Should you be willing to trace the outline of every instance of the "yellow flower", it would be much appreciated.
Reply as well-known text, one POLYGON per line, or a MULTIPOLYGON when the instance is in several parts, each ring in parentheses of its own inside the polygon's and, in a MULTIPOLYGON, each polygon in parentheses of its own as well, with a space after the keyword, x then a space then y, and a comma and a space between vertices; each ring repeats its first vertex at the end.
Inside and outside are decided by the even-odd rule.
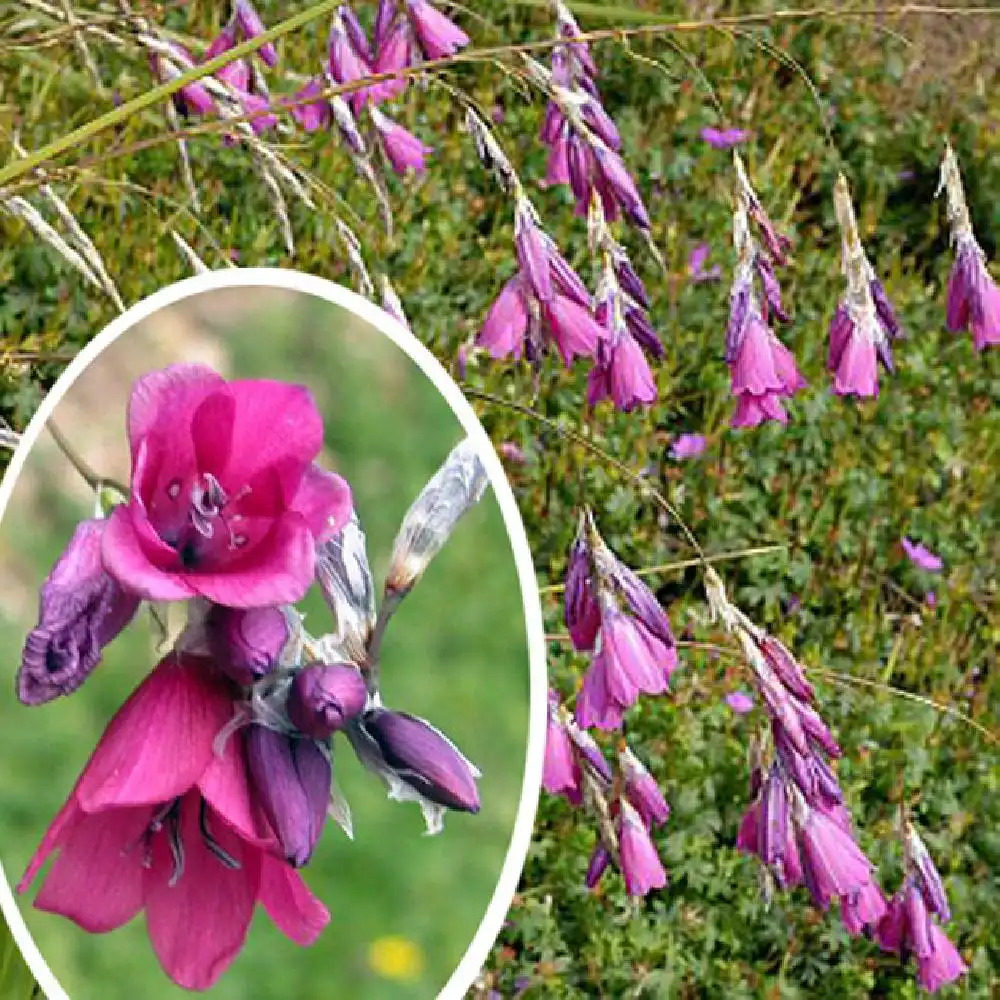
POLYGON ((372 970, 382 978, 405 982, 411 982, 419 978, 424 968, 424 956, 420 947, 414 942, 401 936, 390 935, 379 938, 372 942, 368 951, 368 961, 372 970))

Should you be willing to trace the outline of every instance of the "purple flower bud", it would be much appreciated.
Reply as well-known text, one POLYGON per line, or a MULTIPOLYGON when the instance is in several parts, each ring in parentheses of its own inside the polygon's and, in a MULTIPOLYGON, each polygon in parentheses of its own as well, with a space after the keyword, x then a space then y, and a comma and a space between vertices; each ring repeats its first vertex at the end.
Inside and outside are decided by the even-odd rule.
POLYGON ((623 209, 632 222, 642 230, 647 232, 651 230, 651 222, 638 190, 633 179, 620 156, 602 143, 597 142, 591 147, 602 178, 615 200, 623 209))
POLYGON ((552 278, 559 293, 569 298, 584 308, 590 307, 590 297, 585 285, 577 273, 554 247, 549 247, 549 262, 552 278))
POLYGON ((372 119, 382 139, 384 149, 392 167, 397 174, 404 175, 410 170, 419 174, 426 170, 425 159, 432 151, 430 147, 424 145, 418 138, 377 110, 371 109, 372 119))
POLYGON ((702 434, 685 433, 678 436, 671 447, 670 452, 671 457, 678 461, 682 461, 699 456, 704 452, 707 445, 706 439, 702 434))
POLYGON ((782 306, 780 286, 775 275, 772 263, 765 255, 758 253, 755 257, 754 264, 760 279, 764 293, 762 316, 766 323, 769 318, 769 313, 773 313, 779 321, 785 323, 789 321, 789 316, 782 306))
POLYGON ((632 611, 648 630, 668 648, 673 651, 671 668, 676 665, 676 641, 668 617, 651 590, 632 570, 615 557, 612 573, 615 584, 619 586, 626 601, 632 611))
MULTIPOLYGON (((254 38, 264 33, 266 29, 261 18, 249 0, 236 0, 235 7, 235 16, 236 22, 247 40, 254 38)), ((273 43, 267 42, 257 50, 260 56, 267 65, 273 68, 277 64, 278 57, 273 43)))
POLYGON ((278 839, 285 858, 295 867, 301 867, 309 861, 326 821, 332 778, 332 770, 329 752, 326 747, 312 739, 289 736, 255 723, 247 733, 247 756, 253 791, 278 839))
POLYGON ((100 661, 102 649, 113 640, 132 619, 140 603, 139 596, 127 592, 104 570, 100 548, 107 520, 94 519, 81 522, 41 588, 38 623, 27 638, 17 679, 18 698, 26 705, 37 705, 76 691, 100 661))
POLYGON ((610 785, 612 778, 612 772, 599 746, 590 734, 570 720, 568 727, 568 732, 577 752, 584 762, 589 765, 593 773, 610 785))
POLYGON ((549 256, 544 235, 537 226, 525 204, 521 202, 518 206, 515 216, 515 232, 514 239, 517 256, 522 272, 527 275, 528 281, 536 297, 543 302, 549 301, 554 295, 550 273, 549 256))
POLYGON ((427 0, 406 0, 407 11, 414 31, 427 58, 432 60, 444 58, 454 55, 456 51, 469 43, 469 37, 446 16, 439 11, 427 0))
POLYGON ((373 33, 375 48, 380 49, 387 38, 397 12, 397 5, 396 0, 379 0, 376 13, 373 33))
POLYGON ((753 709, 754 703, 753 698, 749 695, 742 691, 734 691, 727 694, 724 699, 726 703, 733 712, 739 715, 743 715, 748 713, 753 709))
POLYGON ((565 587, 565 621, 575 648, 582 651, 593 649, 601 621, 600 611, 592 578, 592 570, 588 547, 585 540, 579 534, 571 547, 565 587))
POLYGON ((650 302, 646 288, 634 269, 629 259, 624 253, 615 257, 615 273, 623 291, 645 309, 649 308, 650 302))
POLYGON ((666 886, 666 873, 648 831, 639 814, 627 800, 621 800, 620 807, 619 841, 622 872, 628 894, 637 897, 643 896, 652 890, 666 886))
POLYGON ((204 53, 203 59, 207 62, 235 47, 237 41, 236 34, 237 26, 234 20, 225 25, 220 33, 212 42, 204 53))
POLYGON ((629 801, 639 813, 647 827, 664 824, 670 815, 670 808, 652 775, 627 746, 619 752, 619 763, 624 779, 624 791, 629 801))
POLYGON ((789 806, 785 776, 779 765, 772 764, 762 788, 760 808, 760 827, 757 847, 760 858, 771 869, 779 873, 788 842, 789 806))
MULTIPOLYGON (((870 290, 879 320, 889 339, 899 339, 903 333, 902 328, 895 311, 882 283, 877 277, 873 277, 870 282, 870 290)), ((891 364, 886 367, 891 368, 891 364)))
POLYGON ((616 151, 621 150, 621 139, 620 134, 614 122, 605 110, 599 101, 591 97, 583 107, 582 115, 585 122, 600 138, 607 146, 616 151))
POLYGON ((364 710, 367 698, 366 684, 356 666, 345 664, 311 664, 296 672, 288 693, 287 710, 289 719, 298 731, 319 740, 325 740, 364 710))
MULTIPOLYGON (((413 43, 407 19, 400 19, 394 23, 378 46, 378 51, 374 68, 379 75, 403 70, 410 66, 413 56, 412 49, 413 43)), ((407 78, 401 74, 375 85, 369 89, 371 102, 376 103, 399 96, 407 87, 407 78)))
POLYGON ((360 57, 370 64, 372 59, 372 51, 365 31, 358 18, 352 6, 346 4, 338 8, 338 13, 342 19, 352 46, 360 57))
POLYGON ((477 813, 481 807, 476 783, 479 773, 447 737, 423 719, 404 713, 378 708, 364 714, 362 728, 377 746, 384 762, 397 779, 431 802, 454 810, 477 813))
POLYGON ((204 626, 209 649, 217 667, 230 678, 240 684, 249 686, 275 669, 291 634, 288 619, 280 607, 269 607, 242 609, 211 605, 205 619, 204 626))
POLYGON ((772 668, 783 685, 795 696, 810 703, 815 699, 814 690, 806 678, 802 668, 785 645, 768 633, 761 642, 760 648, 767 662, 772 668))
MULTIPOLYGON (((333 80, 340 84, 348 84, 368 76, 369 68, 363 57, 359 54, 351 40, 344 18, 339 13, 334 16, 328 39, 328 67, 333 80)), ((368 97, 367 90, 352 92, 347 99, 355 114, 359 114, 368 97)), ((345 11, 350 8, 340 8, 345 11)))
POLYGON ((635 339, 652 357, 659 359, 664 356, 664 348, 659 336, 645 312, 636 306, 628 306, 625 310, 625 320, 628 331, 635 339))
POLYGON ((937 914, 943 923, 947 923, 952 917, 941 878, 927 849, 919 835, 911 824, 907 824, 906 838, 910 857, 919 881, 919 887, 930 912, 937 914))
POLYGON ((603 844, 599 843, 595 846, 590 859, 585 878, 585 884, 588 889, 594 889, 598 884, 611 861, 611 854, 603 844))

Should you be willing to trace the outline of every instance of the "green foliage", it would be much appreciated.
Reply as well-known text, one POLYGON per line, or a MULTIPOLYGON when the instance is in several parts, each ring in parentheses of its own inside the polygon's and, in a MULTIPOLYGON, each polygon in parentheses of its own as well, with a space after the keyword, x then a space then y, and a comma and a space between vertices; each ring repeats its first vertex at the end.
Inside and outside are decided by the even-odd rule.
MULTIPOLYGON (((944 133, 957 149, 979 238, 992 259, 1000 245, 1000 176, 995 19, 967 17, 756 22, 754 26, 606 41, 595 47, 606 106, 618 122, 667 266, 660 274, 633 233, 623 234, 653 295, 652 318, 668 348, 657 374, 662 402, 646 413, 582 412, 584 374, 547 365, 537 383, 526 370, 472 356, 468 384, 532 405, 563 427, 585 426, 593 441, 671 495, 709 553, 777 541, 783 552, 721 565, 733 597, 814 666, 856 680, 818 684, 822 708, 847 751, 839 773, 867 849, 891 892, 901 861, 891 838, 895 803, 904 793, 946 880, 955 915, 950 931, 973 971, 953 995, 993 997, 1000 960, 1000 763, 996 747, 954 716, 858 683, 885 684, 958 708, 994 730, 1000 704, 997 668, 998 362, 943 330, 944 283, 951 263, 942 206, 932 200, 944 133), (795 317, 783 335, 812 386, 792 403, 789 428, 733 433, 722 342, 728 303, 725 285, 687 281, 686 258, 697 242, 710 243, 713 262, 729 267, 729 160, 697 138, 706 124, 748 126, 747 166, 773 216, 795 234, 794 265, 780 276, 795 317), (830 188, 841 168, 852 183, 863 240, 909 332, 878 401, 860 406, 831 396, 824 369, 826 325, 842 288, 830 188), (897 542, 908 533, 944 556, 945 573, 929 577, 903 561, 897 542), (711 444, 703 458, 679 466, 667 455, 671 439, 683 430, 705 432, 711 444)), ((506 996, 523 987, 532 996, 914 997, 913 969, 842 933, 836 915, 817 916, 798 892, 765 912, 756 889, 754 866, 731 847, 746 795, 745 739, 756 718, 731 717, 720 696, 747 683, 737 662, 691 649, 669 695, 630 713, 629 739, 665 785, 674 810, 659 843, 672 875, 668 889, 633 907, 613 876, 599 896, 581 888, 594 831, 561 801, 544 800, 522 889, 491 963, 490 983, 506 996)), ((284 264, 349 282, 332 216, 339 213, 359 234, 371 267, 389 272, 419 337, 447 363, 477 330, 487 307, 513 268, 511 207, 475 161, 456 101, 434 85, 408 91, 393 113, 436 149, 426 178, 387 181, 396 224, 387 236, 374 200, 336 140, 295 134, 289 155, 326 186, 315 212, 292 204, 298 257, 286 258, 274 215, 241 150, 204 137, 190 143, 204 211, 198 222, 184 209, 175 146, 166 141, 105 162, 113 149, 159 136, 163 120, 149 112, 86 149, 94 165, 72 174, 71 202, 131 302, 186 273, 165 232, 177 227, 212 267, 235 251, 239 264, 284 264)), ((524 417, 484 406, 482 415, 494 440, 519 443, 527 462, 509 467, 542 584, 560 582, 579 502, 592 504, 607 540, 630 565, 647 567, 690 555, 676 531, 617 472, 524 417)), ((50 252, 16 226, 0 251, 0 323, 12 351, 74 351, 114 314, 50 252)), ((536 139, 544 102, 492 58, 455 66, 445 77, 503 120, 496 129, 558 244, 589 280, 585 234, 565 191, 540 189, 546 155, 536 139)), ((10 100, 25 112, 22 141, 32 148, 93 116, 92 86, 67 47, 58 79, 46 54, 3 67, 10 100)), ((546 6, 490 3, 459 13, 479 43, 496 44, 549 36, 546 6)), ((654 576, 677 630, 696 643, 724 641, 706 620, 696 571, 654 576)), ((0 412, 21 426, 61 368, 43 363, 0 372, 0 412)), ((611 5, 579 4, 583 28, 634 25, 641 14, 702 16, 702 6, 661 3, 621 12, 611 5)), ((107 85, 129 98, 149 86, 141 58, 101 50, 107 85)), ((170 8, 166 23, 184 39, 210 37, 222 16, 215 7, 170 8)), ((321 56, 325 25, 282 42, 283 64, 310 74, 321 56)), ((568 696, 587 663, 551 643, 552 681, 568 696)), ((776 3, 712 4, 724 15, 772 10, 776 3)), ((269 24, 290 13, 296 4, 262 4, 269 24)), ((561 632, 559 602, 544 603, 550 632, 561 632)))

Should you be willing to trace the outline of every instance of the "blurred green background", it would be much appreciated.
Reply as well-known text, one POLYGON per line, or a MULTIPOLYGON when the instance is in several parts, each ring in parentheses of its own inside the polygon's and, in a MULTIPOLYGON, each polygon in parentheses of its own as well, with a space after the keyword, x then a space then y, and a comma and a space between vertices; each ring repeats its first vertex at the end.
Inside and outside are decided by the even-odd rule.
MULTIPOLYGON (((448 733, 483 771, 480 815, 448 815, 443 835, 426 838, 417 806, 389 802, 379 780, 361 770, 344 739, 335 748, 337 776, 354 810, 355 843, 330 823, 304 878, 331 910, 332 921, 312 949, 299 950, 258 911, 247 948, 211 992, 218 998, 427 997, 443 986, 470 942, 491 898, 507 848, 520 793, 527 728, 528 670, 521 598, 509 542, 491 489, 462 522, 390 625, 383 650, 383 696, 388 705, 424 716, 448 733)), ((279 291, 242 290, 201 294, 133 328, 94 363, 56 411, 54 421, 93 467, 106 475, 121 469, 127 453, 123 422, 130 375, 171 360, 208 356, 230 377, 268 377, 306 383, 315 394, 327 428, 325 462, 348 478, 367 537, 373 569, 380 583, 401 516, 463 432, 452 411, 410 359, 382 334, 321 299, 279 291)), ((0 855, 10 877, 18 877, 110 716, 156 660, 147 620, 141 617, 107 651, 103 664, 76 695, 38 709, 24 708, 9 693, 0 706, 0 855)), ((9 652, 2 670, 11 693, 19 648, 34 621, 33 595, 91 501, 48 438, 33 451, 0 528, 0 590, 10 598, 0 603, 0 644, 9 652)), ((183 995, 162 973, 146 940, 142 917, 109 936, 90 936, 60 917, 34 912, 25 896, 23 910, 42 953, 70 995, 111 1000, 183 995)), ((306 600, 307 626, 315 634, 333 628, 318 591, 306 600)))

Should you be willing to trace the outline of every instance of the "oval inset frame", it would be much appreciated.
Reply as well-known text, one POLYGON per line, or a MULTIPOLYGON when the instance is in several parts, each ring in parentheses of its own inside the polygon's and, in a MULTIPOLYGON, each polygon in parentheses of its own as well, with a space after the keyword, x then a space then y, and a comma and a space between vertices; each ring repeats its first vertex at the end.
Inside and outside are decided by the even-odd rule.
MULTIPOLYGON (((417 338, 381 308, 351 290, 317 276, 279 268, 242 268, 217 271, 184 279, 145 298, 113 321, 71 361, 30 421, 0 486, 0 520, 6 511, 16 481, 30 451, 63 395, 101 352, 140 321, 185 298, 208 291, 244 287, 271 287, 318 297, 347 310, 392 340, 418 367, 438 390, 478 449, 496 497, 511 544, 521 591, 529 653, 529 728, 522 789, 510 843, 494 893, 466 953, 439 994, 440 1000, 462 1000, 481 970, 512 901, 529 848, 541 782, 544 749, 547 690, 546 655, 542 614, 530 548, 516 502, 497 454, 471 405, 443 366, 417 338)), ((0 908, 15 940, 37 982, 49 1000, 69 1000, 31 936, 0 863, 0 908)))

